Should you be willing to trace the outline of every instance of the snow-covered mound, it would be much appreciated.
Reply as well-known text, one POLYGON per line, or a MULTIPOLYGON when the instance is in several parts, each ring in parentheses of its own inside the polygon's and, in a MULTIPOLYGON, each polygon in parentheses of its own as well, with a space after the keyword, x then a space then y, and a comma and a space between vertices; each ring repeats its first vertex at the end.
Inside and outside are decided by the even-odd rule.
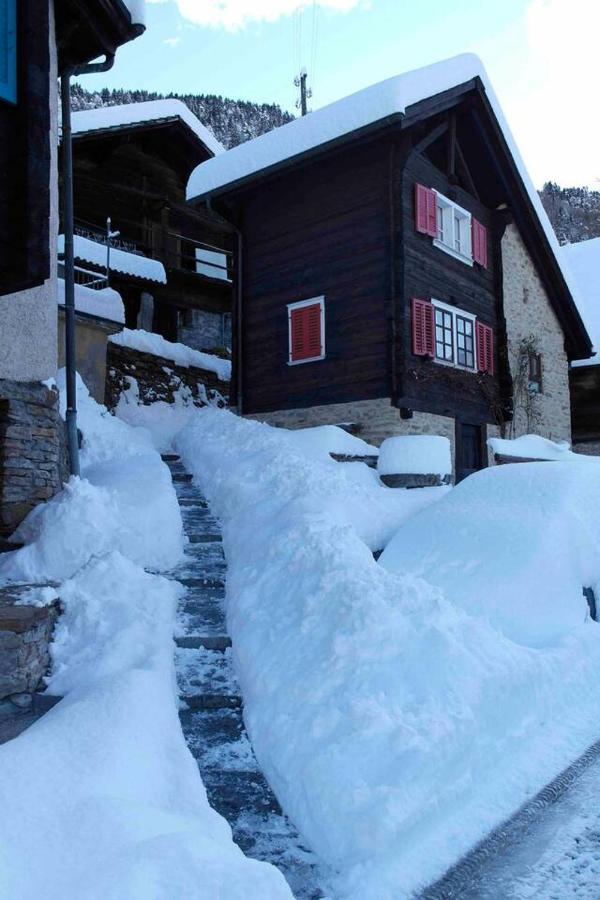
POLYGON ((412 436, 399 436, 388 438, 383 442, 380 448, 378 463, 378 471, 380 475, 403 474, 436 474, 444 477, 452 474, 452 466, 449 440, 444 437, 432 435, 416 435, 412 436))
POLYGON ((110 341, 118 345, 172 360, 177 365, 188 367, 197 367, 209 371, 214 372, 221 381, 226 382, 231 379, 231 362, 214 355, 195 350, 181 343, 168 341, 160 335, 140 329, 130 329, 126 328, 117 334, 110 337, 110 341))
POLYGON ((579 461, 585 463, 582 455, 573 453, 570 449, 570 445, 565 441, 555 442, 534 434, 527 434, 514 439, 490 438, 487 443, 494 453, 502 456, 525 459, 561 461, 579 461))
MULTIPOLYGON (((121 324, 125 323, 125 314, 123 302, 120 293, 110 288, 95 290, 80 284, 75 284, 75 309, 80 312, 110 320, 121 324)), ((57 304, 64 306, 65 302, 65 284, 64 279, 58 278, 57 304)))
POLYGON ((597 738, 598 680, 600 629, 587 615, 582 586, 600 586, 600 472, 590 464, 509 466, 475 475, 457 489, 387 490, 365 466, 333 464, 325 449, 294 445, 295 435, 209 409, 199 411, 175 441, 186 463, 206 491, 222 521, 228 562, 227 611, 238 675, 244 692, 245 716, 257 756, 284 807, 315 850, 341 872, 335 893, 347 900, 398 900, 430 881, 597 738), (385 565, 376 564, 369 549, 384 544, 396 532, 384 555, 385 565))

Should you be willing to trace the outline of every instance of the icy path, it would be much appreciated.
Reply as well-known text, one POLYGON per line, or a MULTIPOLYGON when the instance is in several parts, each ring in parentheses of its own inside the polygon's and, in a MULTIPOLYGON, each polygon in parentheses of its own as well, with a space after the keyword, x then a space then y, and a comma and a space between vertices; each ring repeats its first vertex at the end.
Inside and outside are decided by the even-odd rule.
POLYGON ((298 900, 316 900, 323 897, 325 874, 314 855, 303 846, 296 830, 283 814, 275 797, 260 770, 244 727, 240 691, 233 669, 230 640, 227 636, 224 603, 226 564, 222 548, 219 524, 211 514, 206 502, 176 457, 164 457, 171 469, 189 542, 183 563, 170 574, 187 588, 179 609, 179 635, 177 639, 176 668, 180 694, 187 707, 179 714, 188 746, 198 763, 210 804, 231 824, 234 840, 248 856, 274 864, 281 870, 298 900))
POLYGON ((598 900, 600 896, 600 741, 581 758, 521 809, 506 825, 501 827, 435 885, 421 894, 421 900, 566 900, 598 900))

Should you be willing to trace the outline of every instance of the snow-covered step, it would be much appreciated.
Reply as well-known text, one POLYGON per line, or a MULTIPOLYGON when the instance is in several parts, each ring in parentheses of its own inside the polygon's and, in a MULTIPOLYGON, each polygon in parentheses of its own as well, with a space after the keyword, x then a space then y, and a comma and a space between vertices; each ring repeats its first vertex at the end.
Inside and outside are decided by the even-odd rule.
POLYGON ((188 483, 192 482, 193 476, 186 472, 172 472, 171 473, 173 481, 176 483, 188 483))
POLYGON ((176 637, 176 645, 181 648, 192 649, 199 649, 201 648, 214 651, 224 651, 231 647, 231 638, 227 635, 200 635, 189 634, 176 637))
POLYGON ((188 539, 190 543, 195 544, 218 543, 222 542, 222 536, 218 533, 206 531, 207 532, 193 533, 188 533, 188 539))
POLYGON ((180 461, 180 456, 175 453, 161 453, 161 459, 165 462, 169 463, 170 462, 176 462, 180 461))
POLYGON ((180 698, 190 710, 205 710, 241 708, 243 704, 242 699, 240 695, 221 693, 208 693, 180 694, 180 698))
POLYGON ((190 508, 207 509, 208 505, 207 501, 203 498, 194 496, 188 497, 180 497, 178 498, 180 506, 185 515, 185 510, 190 508))

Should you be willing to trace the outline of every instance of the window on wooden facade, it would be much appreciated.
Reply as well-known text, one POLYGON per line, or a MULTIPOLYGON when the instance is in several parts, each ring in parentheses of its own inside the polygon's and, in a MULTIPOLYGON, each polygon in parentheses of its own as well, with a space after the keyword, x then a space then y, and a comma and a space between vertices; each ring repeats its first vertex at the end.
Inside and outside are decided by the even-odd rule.
POLYGON ((325 357, 325 339, 324 296, 294 303, 288 305, 288 327, 289 339, 288 364, 292 365, 320 360, 325 357))
POLYGON ((435 359, 439 362, 474 371, 476 367, 475 348, 475 316, 436 300, 432 300, 435 324, 435 359))
POLYGON ((13 104, 17 103, 17 31, 16 26, 17 0, 0 0, 0 99, 13 104))
POLYGON ((471 214, 440 193, 435 192, 436 196, 438 229, 437 234, 434 240, 434 245, 445 251, 457 256, 463 261, 472 264, 471 230, 471 214))
POLYGON ((420 233, 433 238, 433 245, 469 265, 476 263, 484 268, 488 267, 488 243, 486 227, 467 211, 450 199, 437 191, 420 184, 415 184, 415 229, 420 233))
POLYGON ((531 393, 542 393, 542 358, 540 353, 530 352, 528 360, 528 367, 529 371, 528 388, 531 393))

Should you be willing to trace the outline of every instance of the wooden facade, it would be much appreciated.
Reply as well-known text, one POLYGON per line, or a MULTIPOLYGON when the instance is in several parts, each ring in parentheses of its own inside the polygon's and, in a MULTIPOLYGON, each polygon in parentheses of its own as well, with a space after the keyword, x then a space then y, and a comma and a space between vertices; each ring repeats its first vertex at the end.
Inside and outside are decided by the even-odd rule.
POLYGON ((182 313, 190 309, 200 309, 222 315, 231 312, 231 284, 215 269, 216 277, 198 272, 194 252, 199 243, 224 250, 224 259, 232 259, 233 241, 232 229, 215 214, 193 208, 186 203, 185 188, 188 176, 193 167, 211 155, 201 141, 179 118, 172 116, 165 119, 74 134, 73 155, 75 221, 82 234, 97 235, 102 242, 108 216, 125 245, 164 264, 168 283, 162 284, 115 272, 111 276, 111 285, 123 296, 128 327, 136 327, 142 293, 150 293, 154 301, 153 330, 170 340, 177 340, 177 324, 182 313))
POLYGON ((600 449, 600 365, 595 365, 573 367, 570 372, 571 405, 572 415, 572 432, 574 445, 583 445, 582 450, 587 445, 594 448, 596 454, 600 449))
POLYGON ((589 340, 542 227, 478 78, 408 108, 405 114, 353 135, 214 191, 210 202, 239 224, 244 237, 243 276, 235 402, 249 415, 384 398, 408 420, 417 412, 455 419, 457 430, 456 448, 465 447, 465 472, 485 462, 483 425, 499 426, 511 418, 512 385, 506 336, 501 241, 508 222, 515 221, 563 330, 567 351, 572 359, 589 352, 589 340), (411 316, 413 298, 434 299, 482 324, 494 338, 493 361, 486 372, 447 365, 414 352, 411 316), (425 185, 464 209, 484 237, 483 264, 469 264, 442 249, 415 226, 415 185, 425 185), (326 345, 325 358, 299 365, 288 365, 287 304, 324 296, 326 345))

